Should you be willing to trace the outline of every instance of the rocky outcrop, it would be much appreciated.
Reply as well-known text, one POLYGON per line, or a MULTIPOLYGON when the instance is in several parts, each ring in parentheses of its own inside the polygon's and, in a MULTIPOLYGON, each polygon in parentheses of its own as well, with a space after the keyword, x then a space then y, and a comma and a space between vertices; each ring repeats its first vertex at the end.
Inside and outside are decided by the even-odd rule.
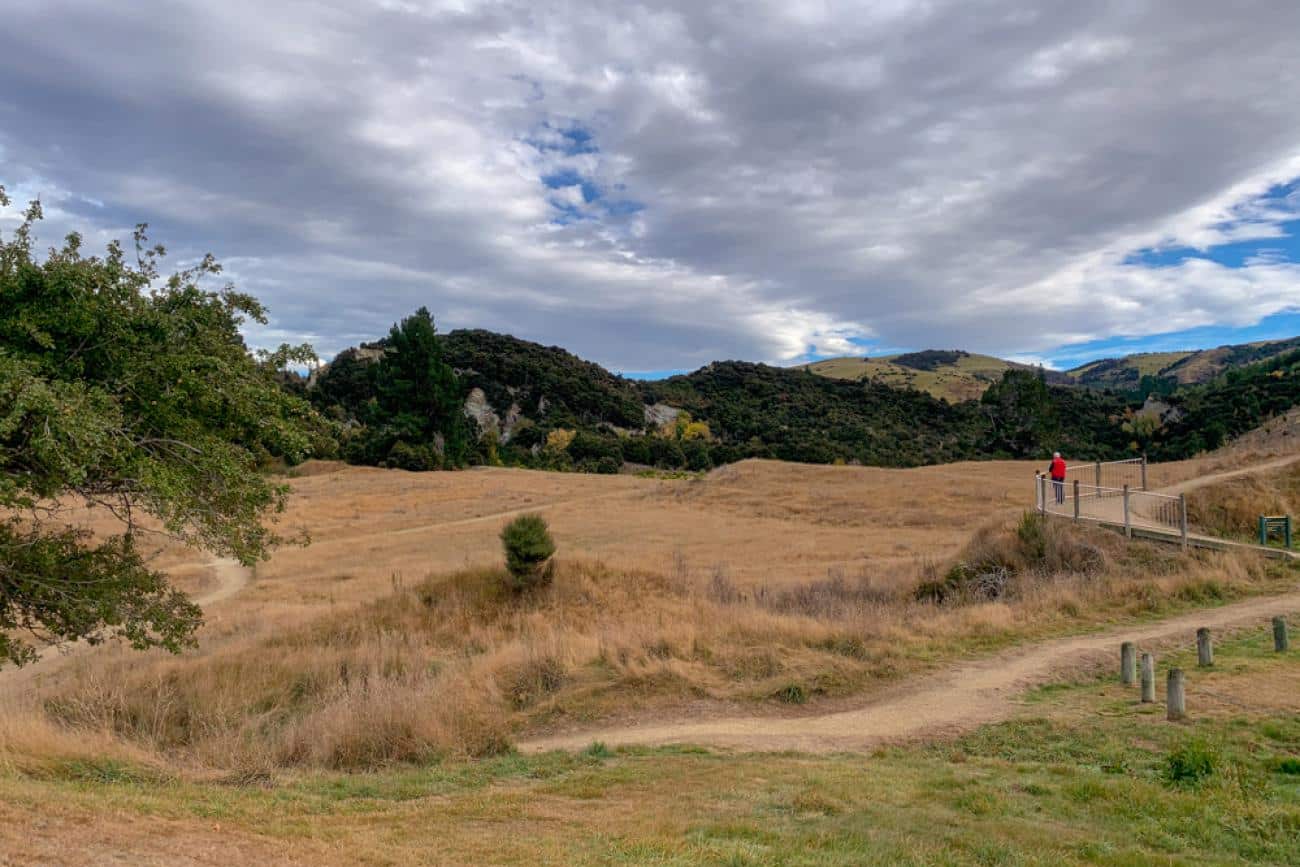
POLYGON ((464 408, 465 415, 477 424, 479 439, 490 432, 498 438, 502 440, 501 420, 489 403, 483 390, 476 387, 471 390, 465 401, 464 408))
POLYGON ((651 405, 645 405, 644 412, 646 427, 650 430, 656 430, 664 425, 675 422, 682 410, 663 403, 658 403, 651 405))
POLYGON ((505 413, 504 419, 495 411, 489 402, 482 388, 472 388, 466 399, 464 406, 465 415, 474 421, 477 426, 479 439, 490 431, 496 435, 500 443, 507 443, 519 421, 523 418, 522 409, 518 403, 512 403, 505 413))

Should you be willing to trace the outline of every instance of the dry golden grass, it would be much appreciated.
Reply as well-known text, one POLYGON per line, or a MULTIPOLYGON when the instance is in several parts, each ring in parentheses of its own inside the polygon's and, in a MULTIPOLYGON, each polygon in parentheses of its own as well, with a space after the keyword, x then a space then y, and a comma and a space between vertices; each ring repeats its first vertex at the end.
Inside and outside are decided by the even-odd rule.
POLYGON ((1300 464, 1267 472, 1231 478, 1192 490, 1187 494, 1189 522, 1203 531, 1228 538, 1252 541, 1257 538, 1258 519, 1262 515, 1300 515, 1300 464))
MULTIPOLYGON (((1160 548, 1124 545, 1118 536, 1051 525, 1048 555, 1025 555, 1023 540, 1007 535, 1032 496, 1032 464, 997 462, 899 470, 745 462, 687 482, 504 470, 421 474, 320 465, 296 480, 286 526, 311 532, 311 547, 284 549, 258 568, 252 586, 210 611, 198 650, 177 658, 110 647, 69 658, 34 682, 27 707, 10 707, 0 733, 0 752, 14 758, 116 750, 174 768, 264 769, 281 766, 367 767, 446 754, 481 755, 502 750, 517 733, 595 719, 759 703, 769 712, 797 712, 791 705, 810 700, 824 707, 946 656, 1163 609, 1171 601, 1210 602, 1266 580, 1262 564, 1213 556, 1182 558, 1160 548), (499 589, 499 530, 509 515, 536 510, 547 515, 560 549, 560 567, 553 587, 518 598, 499 589), (962 598, 940 607, 914 601, 915 586, 956 562, 1007 562, 1018 575, 997 599, 962 598)), ((1153 467, 1156 484, 1195 475, 1198 465, 1153 467)), ((180 564, 185 553, 168 549, 162 558, 180 564)))
POLYGON ((1167 548, 1127 545, 1115 534, 1050 521, 1030 538, 1010 527, 980 532, 958 562, 1005 565, 1013 571, 995 599, 957 595, 941 606, 916 602, 913 585, 839 576, 795 586, 737 586, 720 573, 705 577, 615 570, 594 562, 563 561, 552 587, 515 596, 496 569, 472 570, 394 589, 381 600, 270 634, 262 632, 183 659, 143 655, 80 659, 45 697, 41 714, 28 713, 3 740, 7 752, 61 755, 86 732, 101 751, 115 740, 166 765, 262 772, 285 766, 367 768, 452 755, 481 756, 506 750, 514 733, 582 721, 693 708, 699 714, 759 701, 771 713, 812 700, 824 708, 936 660, 1034 635, 1077 629, 1118 616, 1142 616, 1179 604, 1214 602, 1266 582, 1265 564, 1213 556, 1193 560, 1167 548))

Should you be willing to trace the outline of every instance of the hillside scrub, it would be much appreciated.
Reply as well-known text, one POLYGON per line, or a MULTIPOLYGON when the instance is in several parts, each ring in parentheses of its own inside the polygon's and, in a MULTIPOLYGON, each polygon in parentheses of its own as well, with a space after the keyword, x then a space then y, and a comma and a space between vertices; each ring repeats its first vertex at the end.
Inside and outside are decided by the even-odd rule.
MULTIPOLYGON (((939 605, 914 600, 915 579, 835 575, 796 587, 735 586, 722 567, 696 571, 683 564, 671 574, 616 571, 595 562, 559 562, 552 584, 525 595, 511 592, 498 569, 474 570, 431 579, 375 602, 271 634, 254 632, 189 658, 132 657, 109 664, 87 659, 46 695, 40 709, 21 718, 22 742, 60 750, 70 736, 114 740, 164 761, 215 767, 297 767, 369 768, 454 755, 481 756, 506 751, 516 731, 706 700, 777 705, 794 697, 811 704, 859 694, 944 657, 1190 604, 1208 604, 1269 585, 1281 566, 1218 555, 1184 556, 1166 547, 1112 545, 1112 534, 1060 525, 1067 535, 1050 541, 1036 568, 1020 570, 996 600, 956 596, 939 605), (1054 571, 1045 565, 1072 546, 1093 545, 1104 553, 1094 569, 1054 571)), ((989 532, 978 546, 1019 561, 1035 545, 1010 526, 989 532)))
POLYGON ((1300 466, 1293 465, 1278 470, 1236 477, 1190 491, 1187 495, 1188 523, 1203 531, 1226 538, 1256 542, 1259 516, 1266 515, 1300 517, 1300 466))
MULTIPOLYGON (((345 450, 352 462, 412 468, 468 463, 596 473, 616 473, 626 464, 698 471, 750 458, 905 467, 972 459, 1039 458, 1056 450, 1087 460, 1131 458, 1144 452, 1159 460, 1183 459, 1214 448, 1300 402, 1299 354, 1291 342, 1217 350, 1194 354, 1205 374, 1170 373, 1150 355, 1098 362, 1081 369, 1082 386, 1062 374, 1015 365, 980 374, 974 400, 941 399, 916 387, 911 378, 972 360, 959 350, 910 353, 888 362, 903 378, 890 384, 876 376, 837 378, 812 373, 837 365, 790 368, 723 360, 658 382, 627 380, 564 350, 482 330, 461 330, 438 336, 436 354, 452 369, 461 404, 475 391, 475 416, 483 425, 464 441, 452 400, 437 400, 440 419, 458 422, 452 432, 416 431, 393 420, 424 417, 385 396, 383 368, 400 344, 392 337, 343 352, 314 379, 286 383, 345 425, 345 450), (682 411, 701 426, 689 435, 661 436, 664 420, 646 411, 657 404, 682 411), (544 447, 556 430, 575 435, 562 448, 544 447), (1161 397, 1160 409, 1143 411, 1149 396, 1161 397)), ((1191 357, 1179 352, 1166 361, 1191 357)))

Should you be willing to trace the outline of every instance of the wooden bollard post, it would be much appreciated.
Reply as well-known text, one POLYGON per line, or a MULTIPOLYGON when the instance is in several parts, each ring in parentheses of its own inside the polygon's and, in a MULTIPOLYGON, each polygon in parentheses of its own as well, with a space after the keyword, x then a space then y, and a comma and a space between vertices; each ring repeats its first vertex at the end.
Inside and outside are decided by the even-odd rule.
POLYGON ((1274 646, 1276 652, 1284 652, 1288 650, 1289 644, 1287 626, 1285 618, 1278 616, 1272 620, 1273 630, 1274 646))
POLYGON ((1145 652, 1141 654, 1141 703, 1153 703, 1155 699, 1155 675, 1153 654, 1145 652))
POLYGON ((1169 671, 1167 682, 1167 720, 1172 721, 1178 721, 1186 718, 1184 678, 1184 674, 1181 669, 1175 668, 1169 671))
POLYGON ((1121 646, 1121 680, 1124 685, 1132 685, 1136 680, 1136 649, 1133 642, 1123 642, 1121 646))
POLYGON ((1201 667, 1208 667, 1213 665, 1213 650, 1210 629, 1203 627, 1198 629, 1196 634, 1197 642, 1198 664, 1201 667))

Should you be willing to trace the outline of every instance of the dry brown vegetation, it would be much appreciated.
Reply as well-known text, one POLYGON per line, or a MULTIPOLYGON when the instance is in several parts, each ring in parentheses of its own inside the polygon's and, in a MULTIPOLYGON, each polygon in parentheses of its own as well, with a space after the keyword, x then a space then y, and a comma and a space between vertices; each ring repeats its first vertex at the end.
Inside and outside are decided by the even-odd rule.
POLYGON ((1203 531, 1228 538, 1252 541, 1256 539, 1258 520, 1261 515, 1300 515, 1300 465, 1292 465, 1271 471, 1235 477, 1192 490, 1187 494, 1189 522, 1203 531))
MULTIPOLYGON (((161 768, 213 769, 253 778, 285 766, 369 767, 446 755, 483 755, 505 750, 516 735, 616 717, 690 710, 702 714, 743 703, 769 713, 798 713, 806 701, 827 708, 941 659, 1011 641, 1228 597, 1270 584, 1273 566, 1219 555, 1185 557, 1168 548, 1126 544, 1115 534, 1057 523, 1019 522, 1030 493, 1027 464, 975 464, 902 471, 747 462, 690 482, 500 471, 435 474, 323 468, 297 481, 288 522, 312 530, 312 547, 285 549, 257 570, 254 584, 210 613, 200 649, 177 658, 108 648, 73 657, 33 683, 26 706, 10 706, 0 724, 0 756, 28 768, 85 754, 118 755, 161 768), (497 532, 510 514, 544 511, 560 547, 554 584, 523 595, 505 590, 497 532), (917 589, 926 581, 951 583, 941 605, 917 589)), ((1176 479, 1194 471, 1185 465, 1156 471, 1176 479)))

